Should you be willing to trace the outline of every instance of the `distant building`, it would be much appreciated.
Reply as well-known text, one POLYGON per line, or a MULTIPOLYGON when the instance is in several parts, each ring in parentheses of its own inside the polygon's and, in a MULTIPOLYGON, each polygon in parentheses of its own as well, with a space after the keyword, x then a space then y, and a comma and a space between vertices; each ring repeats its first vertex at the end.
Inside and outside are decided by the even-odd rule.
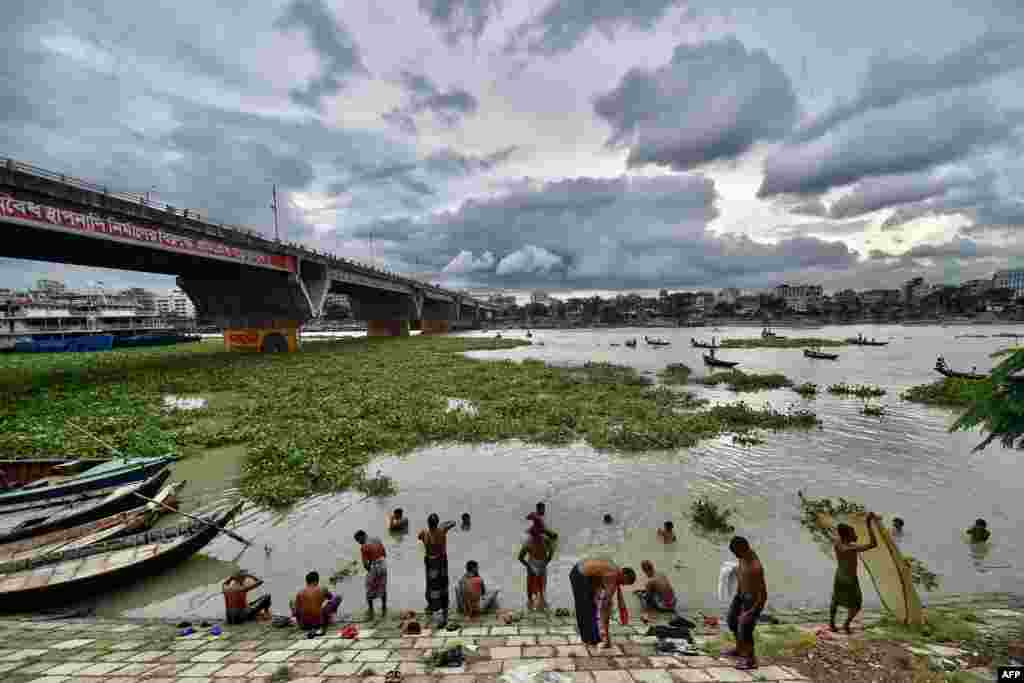
POLYGON ((58 296, 63 294, 66 288, 64 283, 61 281, 46 279, 39 279, 36 283, 36 290, 51 296, 58 296))
POLYGON ((846 289, 834 294, 833 301, 836 306, 842 306, 848 309, 855 309, 859 307, 860 303, 860 297, 853 289, 846 289))
POLYGON ((1014 298, 1024 296, 1024 270, 1001 270, 996 272, 992 280, 993 288, 1000 289, 1011 289, 1014 293, 1014 298))
POLYGON ((960 287, 960 289, 963 293, 975 296, 980 296, 984 294, 992 288, 992 280, 978 279, 974 279, 963 283, 960 287))
POLYGON ((695 309, 706 312, 713 310, 715 303, 715 296, 713 292, 703 291, 695 294, 693 305, 695 309))
POLYGON ((760 297, 756 295, 746 295, 737 297, 735 304, 737 313, 746 314, 757 314, 760 310, 760 297))
POLYGON ((554 299, 546 292, 540 291, 536 291, 531 294, 531 303, 544 305, 546 306, 554 303, 554 299))
POLYGON ((776 297, 785 301, 787 307, 798 312, 805 312, 810 308, 820 308, 822 303, 823 290, 820 285, 788 284, 784 283, 775 288, 774 293, 776 297))
POLYGON ((860 294, 860 300, 863 306, 867 307, 888 306, 892 306, 900 303, 901 294, 900 290, 890 289, 874 289, 865 291, 860 294))
POLYGON ((515 308, 517 304, 516 297, 511 295, 491 295, 488 299, 488 303, 495 305, 503 310, 507 310, 515 308))
POLYGON ((732 305, 736 303, 738 299, 741 295, 741 291, 737 288, 725 288, 720 291, 718 297, 718 302, 732 305))
POLYGON ((162 315, 172 315, 187 318, 195 318, 196 314, 195 307, 188 295, 179 289, 173 289, 162 295, 157 296, 155 300, 157 312, 162 315))

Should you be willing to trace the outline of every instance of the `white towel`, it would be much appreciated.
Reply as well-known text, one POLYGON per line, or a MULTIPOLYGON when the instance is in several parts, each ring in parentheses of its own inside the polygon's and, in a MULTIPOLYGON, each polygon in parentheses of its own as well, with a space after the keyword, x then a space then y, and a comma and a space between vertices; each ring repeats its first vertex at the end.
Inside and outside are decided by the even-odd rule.
POLYGON ((738 585, 738 577, 737 572, 739 563, 731 561, 725 561, 721 567, 718 582, 718 588, 717 593, 719 601, 724 601, 731 600, 737 591, 738 585))

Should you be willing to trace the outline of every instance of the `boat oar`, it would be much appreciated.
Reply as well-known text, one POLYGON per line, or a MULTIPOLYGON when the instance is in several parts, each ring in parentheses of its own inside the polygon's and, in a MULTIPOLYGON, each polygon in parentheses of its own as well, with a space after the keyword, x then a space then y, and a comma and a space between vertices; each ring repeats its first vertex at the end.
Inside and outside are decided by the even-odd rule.
POLYGON ((229 536, 251 547, 252 542, 239 535, 227 529, 202 518, 181 511, 160 501, 144 496, 136 492, 132 494, 144 500, 158 505, 168 510, 190 518, 196 521, 215 528, 229 536))

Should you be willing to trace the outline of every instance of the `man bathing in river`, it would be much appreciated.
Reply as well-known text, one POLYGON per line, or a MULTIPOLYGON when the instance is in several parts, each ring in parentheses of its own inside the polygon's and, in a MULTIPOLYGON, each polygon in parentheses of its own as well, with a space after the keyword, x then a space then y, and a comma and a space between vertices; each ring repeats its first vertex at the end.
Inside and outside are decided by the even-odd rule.
POLYGON ((661 542, 666 544, 676 542, 676 537, 674 533, 674 524, 670 521, 665 521, 663 528, 658 530, 657 533, 658 538, 661 542))
POLYGON ((240 569, 237 573, 227 578, 222 585, 222 591, 225 599, 226 619, 227 624, 240 624, 255 618, 260 612, 269 611, 271 604, 271 595, 261 596, 250 605, 247 599, 247 593, 263 584, 262 580, 240 569))
POLYGON ((334 594, 319 586, 319 572, 313 571, 307 574, 305 588, 299 591, 291 603, 293 615, 297 623, 301 628, 308 629, 320 628, 328 624, 334 617, 342 601, 341 596, 334 594))
POLYGON ((983 519, 977 519, 973 527, 970 528, 966 531, 972 543, 980 543, 986 541, 990 538, 990 533, 987 528, 987 522, 983 519))
POLYGON ((738 589, 731 605, 727 620, 728 625, 736 640, 736 648, 725 655, 739 658, 736 668, 742 670, 749 670, 757 668, 754 644, 754 629, 758 619, 767 601, 767 591, 763 566, 745 538, 737 536, 730 541, 729 548, 739 561, 737 569, 738 589))
POLYGON ((534 609, 535 597, 538 609, 547 609, 546 594, 546 588, 547 568, 553 556, 553 546, 546 542, 543 526, 539 529, 531 528, 526 542, 522 547, 518 555, 518 560, 525 566, 527 573, 527 603, 528 609, 534 609))
POLYGON ((367 572, 365 588, 368 607, 367 618, 374 619, 373 600, 380 598, 382 616, 387 616, 387 578, 386 551, 380 539, 376 537, 368 537, 365 531, 359 529, 353 537, 361 545, 361 557, 363 565, 367 572))
POLYGON ((632 568, 620 568, 610 561, 594 559, 582 560, 574 566, 570 573, 570 577, 580 638, 586 645, 597 645, 604 638, 604 648, 611 648, 609 624, 612 599, 617 594, 621 613, 628 614, 622 597, 621 586, 634 584, 637 576, 632 568))
POLYGON ((872 512, 867 515, 866 521, 869 535, 869 543, 856 545, 857 535, 853 528, 846 524, 838 524, 834 531, 828 530, 833 544, 837 562, 830 612, 830 628, 833 632, 837 631, 835 620, 838 607, 842 606, 848 609, 848 617, 843 628, 847 634, 851 633, 850 624, 862 607, 862 593, 857 572, 858 564, 857 554, 876 548, 878 544, 874 528, 871 523, 878 517, 872 512))
POLYGON ((431 513, 428 518, 428 528, 420 531, 417 538, 424 544, 425 562, 427 611, 432 615, 439 610, 442 614, 441 626, 447 623, 449 604, 449 590, 448 559, 446 546, 448 532, 457 525, 455 521, 447 521, 441 525, 437 514, 431 513))
POLYGON ((388 527, 390 532, 407 532, 409 527, 408 518, 404 517, 402 508, 399 508, 394 510, 393 514, 389 519, 388 527))
POLYGON ((646 583, 642 589, 635 591, 646 608, 663 611, 674 612, 676 608, 676 598, 672 587, 668 579, 662 574, 656 573, 652 562, 645 560, 641 563, 641 568, 647 579, 646 583))

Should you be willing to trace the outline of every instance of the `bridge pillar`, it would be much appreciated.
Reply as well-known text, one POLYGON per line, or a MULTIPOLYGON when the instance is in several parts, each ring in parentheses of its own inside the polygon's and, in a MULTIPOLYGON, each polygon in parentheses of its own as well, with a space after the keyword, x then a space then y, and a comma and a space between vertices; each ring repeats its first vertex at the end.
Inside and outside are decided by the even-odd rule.
POLYGON ((367 336, 373 337, 382 336, 409 336, 410 324, 408 320, 367 320, 367 336))

